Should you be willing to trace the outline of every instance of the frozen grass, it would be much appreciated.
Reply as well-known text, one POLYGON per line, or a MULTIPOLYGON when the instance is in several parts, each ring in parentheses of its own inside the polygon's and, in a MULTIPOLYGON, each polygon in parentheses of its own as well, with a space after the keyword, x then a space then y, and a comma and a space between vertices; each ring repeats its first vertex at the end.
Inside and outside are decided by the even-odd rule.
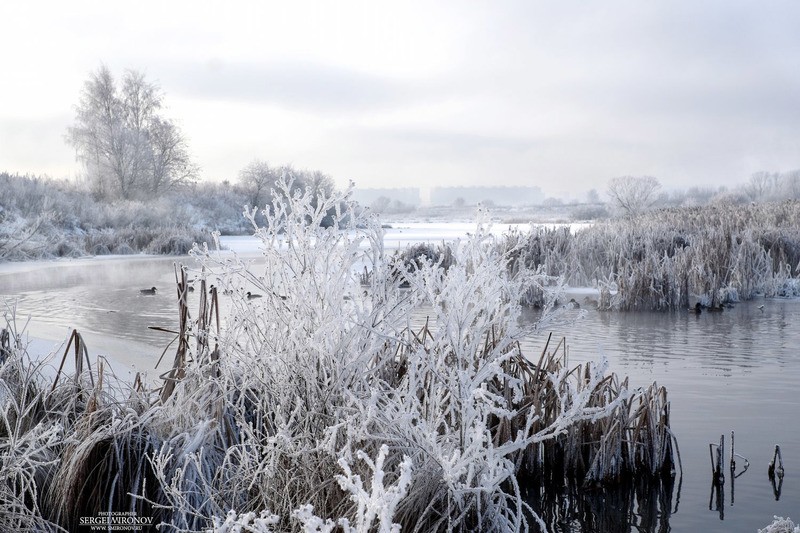
POLYGON ((527 268, 538 268, 550 276, 562 276, 573 286, 595 286, 600 290, 601 308, 665 310, 686 309, 698 301, 705 306, 718 308, 722 304, 763 294, 769 296, 800 296, 800 201, 786 201, 742 206, 719 205, 691 208, 673 208, 648 212, 635 217, 603 221, 573 234, 563 229, 537 229, 528 234, 510 234, 505 244, 508 249, 520 249, 510 268, 514 269, 519 262, 527 268))
POLYGON ((602 484, 633 478, 654 479, 674 474, 676 449, 669 428, 669 405, 663 388, 632 389, 600 363, 567 368, 561 344, 546 344, 538 361, 529 360, 520 351, 520 296, 536 290, 545 295, 545 315, 558 285, 543 270, 508 265, 522 250, 514 246, 500 247, 480 222, 473 237, 440 254, 417 253, 402 262, 385 254, 380 223, 337 197, 314 203, 309 195, 288 195, 288 185, 261 227, 249 213, 264 259, 257 267, 199 246, 194 252, 201 264, 198 316, 193 317, 186 304, 186 271, 176 271, 179 322, 177 351, 160 391, 145 391, 138 382, 126 387, 107 377, 108 369, 82 367, 86 354, 74 337, 75 376, 48 383, 11 334, 0 376, 3 479, 0 485, 0 529, 75 529, 78 518, 106 511, 128 511, 153 519, 168 531, 503 531, 545 528, 520 491, 520 479, 602 484), (426 325, 410 324, 411 312, 421 308, 430 310, 426 325), (323 229, 319 222, 336 211, 337 224, 323 229), (220 317, 219 298, 229 298, 228 312, 220 317))

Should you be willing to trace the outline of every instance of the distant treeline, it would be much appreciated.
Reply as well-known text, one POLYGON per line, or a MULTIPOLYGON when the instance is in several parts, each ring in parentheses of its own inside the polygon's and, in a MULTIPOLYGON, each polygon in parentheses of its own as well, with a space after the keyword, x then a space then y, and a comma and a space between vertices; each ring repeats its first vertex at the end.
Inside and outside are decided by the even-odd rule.
MULTIPOLYGON (((27 175, 22 176, 0 171, 0 260, 24 260, 97 255, 143 253, 180 255, 188 253, 194 243, 211 243, 213 231, 226 235, 253 234, 253 224, 243 215, 245 208, 259 207, 254 219, 260 224, 264 219, 260 210, 272 208, 274 187, 278 180, 285 179, 291 183, 291 193, 310 194, 313 206, 321 196, 331 196, 336 186, 331 178, 317 171, 296 170, 289 166, 274 167, 257 159, 242 171, 237 182, 187 182, 149 199, 111 199, 94 191, 91 182, 79 182, 27 175)), ((334 213, 330 212, 323 219, 323 224, 332 225, 334 213)))

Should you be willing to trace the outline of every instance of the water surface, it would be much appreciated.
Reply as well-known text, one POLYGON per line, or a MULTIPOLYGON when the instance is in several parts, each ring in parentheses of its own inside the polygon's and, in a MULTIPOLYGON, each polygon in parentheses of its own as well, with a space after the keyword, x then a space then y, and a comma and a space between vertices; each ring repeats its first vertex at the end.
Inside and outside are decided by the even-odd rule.
MULTIPOLYGON (((554 324, 551 329, 555 336, 566 336, 571 364, 597 359, 599 353, 605 353, 616 373, 629 376, 632 386, 645 386, 654 380, 668 389, 671 406, 671 426, 678 438, 683 466, 683 478, 680 490, 674 489, 672 507, 678 507, 667 522, 673 531, 733 532, 756 531, 771 522, 773 515, 800 518, 800 397, 797 393, 800 382, 800 299, 762 299, 737 305, 720 313, 662 313, 650 312, 622 313, 585 310, 585 316, 572 323, 554 324), (736 452, 749 459, 750 468, 732 483, 727 469, 722 506, 712 492, 709 443, 718 442, 721 434, 725 434, 727 462, 730 431, 735 431, 736 452), (776 444, 780 444, 786 473, 778 496, 766 473, 776 444)), ((543 339, 533 338, 525 347, 540 353, 543 339)), ((630 531, 662 531, 655 526, 634 528, 630 531)), ((737 473, 745 461, 737 459, 737 473)))
MULTIPOLYGON (((604 352, 616 373, 629 376, 632 387, 647 387, 653 380, 667 387, 672 406, 672 428, 678 437, 683 465, 683 479, 670 490, 671 497, 665 506, 653 500, 660 495, 640 490, 638 498, 612 493, 577 494, 576 512, 553 524, 561 531, 582 531, 581 524, 604 524, 606 512, 616 513, 613 531, 754 532, 772 521, 773 514, 800 519, 800 394, 800 300, 760 299, 717 313, 630 313, 600 312, 586 307, 527 340, 523 348, 535 358, 542 349, 548 331, 567 338, 570 364, 595 360, 604 352), (736 451, 749 459, 751 468, 732 484, 729 475, 722 495, 712 493, 709 445, 725 433, 726 443, 732 429, 736 436, 736 451), (775 444, 780 444, 787 473, 779 492, 768 479, 767 469, 775 444)), ((27 328, 31 336, 59 345, 74 327, 83 333, 92 354, 108 355, 119 364, 114 370, 121 376, 139 369, 151 371, 172 336, 147 329, 151 326, 177 327, 174 265, 177 260, 194 268, 192 258, 135 257, 0 266, 0 298, 10 310, 15 307, 19 326, 28 315, 33 317, 27 328), (160 288, 156 296, 143 296, 139 290, 153 286, 160 288)), ((474 225, 441 228, 409 225, 388 231, 387 247, 459 236, 474 229, 474 225)), ((241 254, 257 257, 258 245, 253 239, 237 238, 226 241, 241 254)), ((555 506, 567 507, 563 500, 555 506)))

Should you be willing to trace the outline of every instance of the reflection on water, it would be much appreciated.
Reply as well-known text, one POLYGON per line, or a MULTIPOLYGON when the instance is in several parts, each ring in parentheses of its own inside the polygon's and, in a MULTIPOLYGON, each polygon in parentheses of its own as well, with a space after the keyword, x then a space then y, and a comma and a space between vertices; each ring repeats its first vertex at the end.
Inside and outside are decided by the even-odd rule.
POLYGON ((527 485, 523 493, 525 500, 545 523, 548 532, 613 532, 632 531, 654 533, 664 533, 671 531, 670 518, 678 509, 680 487, 676 485, 675 479, 668 476, 622 482, 618 487, 583 489, 571 483, 558 486, 527 485))
MULTIPOLYGON (((636 484, 616 490, 588 491, 566 486, 556 491, 527 486, 528 500, 555 531, 755 531, 771 522, 773 514, 798 518, 800 510, 800 398, 800 301, 764 299, 717 313, 603 313, 583 307, 583 318, 551 324, 543 334, 526 340, 527 353, 539 355, 548 331, 567 338, 571 365, 607 355, 613 372, 630 376, 632 386, 646 386, 654 380, 667 387, 672 405, 672 427, 678 439, 683 467, 682 487, 660 484, 636 484), (752 468, 708 496, 712 480, 708 444, 736 431, 736 451, 749 459, 752 468), (787 470, 785 480, 771 482, 766 472, 775 444, 780 444, 787 470)), ((131 258, 115 260, 69 262, 7 273, 8 267, 0 267, 0 295, 10 306, 16 301, 19 316, 31 315, 30 335, 58 341, 66 339, 69 328, 79 328, 93 354, 104 350, 118 360, 142 368, 152 368, 171 336, 148 330, 149 326, 175 327, 177 321, 173 258, 131 258), (155 296, 142 296, 138 290, 154 286, 160 289, 155 296)))

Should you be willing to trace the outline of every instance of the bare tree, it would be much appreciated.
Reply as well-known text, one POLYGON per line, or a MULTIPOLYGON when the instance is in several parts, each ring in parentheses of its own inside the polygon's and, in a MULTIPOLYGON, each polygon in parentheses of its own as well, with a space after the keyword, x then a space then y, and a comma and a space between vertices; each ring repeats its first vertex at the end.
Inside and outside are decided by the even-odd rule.
POLYGON ((373 201, 370 205, 370 209, 375 212, 381 214, 387 212, 391 204, 391 198, 381 195, 373 201))
POLYGON ((187 142, 175 124, 160 116, 159 112, 163 106, 163 97, 158 87, 145 79, 142 73, 126 71, 119 91, 109 69, 102 65, 85 83, 76 112, 76 123, 68 129, 67 142, 75 148, 78 158, 85 164, 88 178, 96 195, 106 197, 119 197, 127 199, 158 194, 193 177, 197 169, 190 161, 187 142))
POLYGON ((761 171, 752 174, 749 182, 745 185, 744 190, 746 194, 751 201, 756 202, 762 199, 766 193, 769 187, 771 179, 768 172, 761 171))
POLYGON ((281 177, 281 173, 280 169, 270 166, 266 161, 255 159, 239 172, 239 180, 249 198, 250 206, 264 208, 270 195, 270 191, 281 177))
POLYGON ((121 103, 115 94, 115 83, 108 68, 103 66, 85 83, 80 102, 76 109, 76 125, 68 129, 67 140, 76 150, 79 159, 86 165, 87 175, 97 196, 106 196, 111 184, 112 176, 117 168, 124 168, 124 162, 120 160, 123 155, 118 149, 122 142, 120 130, 121 103))
MULTIPOLYGON (((269 209, 285 195, 306 194, 310 195, 310 205, 315 208, 321 205, 336 192, 335 182, 331 177, 319 171, 296 170, 290 165, 274 167, 262 160, 255 159, 239 172, 239 181, 249 200, 250 206, 269 209), (275 187, 279 181, 285 181, 288 187, 275 187)), ((335 224, 336 209, 331 207, 322 220, 322 224, 327 227, 335 224)))
POLYGON ((168 120, 156 117, 153 121, 150 128, 151 155, 150 162, 150 189, 155 196, 190 181, 197 173, 197 167, 192 161, 184 138, 175 124, 168 120))
POLYGON ((335 183, 331 177, 319 171, 313 171, 300 173, 300 186, 312 196, 311 204, 315 209, 323 199, 331 197, 335 191, 335 183))
POLYGON ((800 199, 800 169, 791 171, 784 174, 784 185, 786 197, 790 199, 800 199))
MULTIPOLYGON (((326 202, 328 198, 332 197, 336 190, 335 183, 331 177, 319 171, 299 173, 300 182, 299 185, 305 192, 311 195, 310 205, 315 209, 326 202)), ((321 223, 325 227, 330 227, 334 224, 335 208, 330 208, 321 223)))
POLYGON ((623 176, 614 178, 609 181, 607 193, 613 205, 629 215, 637 214, 653 206, 658 198, 658 193, 661 187, 659 182, 655 177, 647 176, 623 176))

